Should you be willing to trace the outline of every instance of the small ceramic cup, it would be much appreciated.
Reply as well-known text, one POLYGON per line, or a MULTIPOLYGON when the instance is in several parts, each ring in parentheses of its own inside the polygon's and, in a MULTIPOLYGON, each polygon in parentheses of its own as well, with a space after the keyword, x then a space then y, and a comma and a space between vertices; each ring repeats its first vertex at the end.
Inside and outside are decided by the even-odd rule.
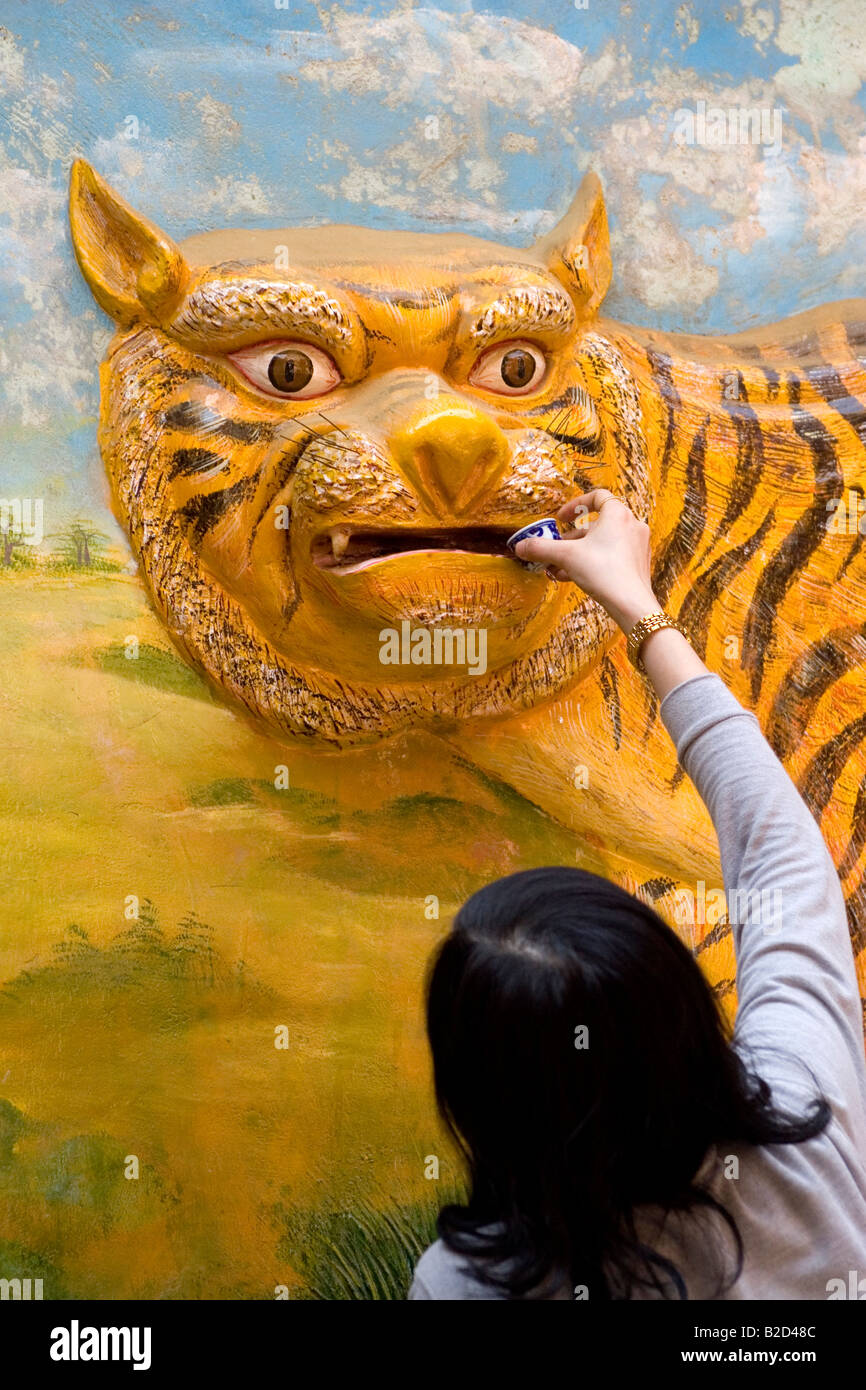
MULTIPOLYGON (((547 517, 538 520, 523 527, 511 535, 506 542, 506 546, 512 550, 520 541, 536 537, 551 539, 561 539, 561 535, 555 518, 547 517)), ((546 572, 547 565, 523 560, 516 556, 514 557, 528 569, 537 572, 546 572)))

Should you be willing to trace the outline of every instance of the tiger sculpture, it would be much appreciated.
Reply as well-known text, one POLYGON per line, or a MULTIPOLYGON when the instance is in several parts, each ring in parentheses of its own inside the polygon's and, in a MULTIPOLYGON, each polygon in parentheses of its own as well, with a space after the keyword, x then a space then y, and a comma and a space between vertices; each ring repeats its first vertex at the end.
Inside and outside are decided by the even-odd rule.
POLYGON ((153 603, 174 644, 235 706, 281 737, 336 751, 422 729, 574 830, 581 861, 651 900, 694 948, 719 996, 732 1006, 734 965, 716 842, 706 811, 678 764, 652 691, 626 661, 624 639, 593 599, 514 562, 504 546, 508 534, 583 490, 606 486, 651 526, 656 594, 689 632, 698 651, 755 714, 821 826, 842 878, 861 983, 866 984, 866 700, 866 597, 863 546, 866 527, 866 300, 842 301, 759 330, 714 337, 655 332, 599 317, 612 272, 604 196, 597 176, 588 173, 563 220, 531 248, 517 249, 468 235, 399 233, 348 227, 213 231, 176 243, 129 206, 81 160, 71 171, 70 217, 75 256, 95 299, 118 326, 101 369, 100 443, 117 516, 128 535, 153 603), (483 674, 458 664, 382 664, 381 633, 484 630, 488 657, 483 674))

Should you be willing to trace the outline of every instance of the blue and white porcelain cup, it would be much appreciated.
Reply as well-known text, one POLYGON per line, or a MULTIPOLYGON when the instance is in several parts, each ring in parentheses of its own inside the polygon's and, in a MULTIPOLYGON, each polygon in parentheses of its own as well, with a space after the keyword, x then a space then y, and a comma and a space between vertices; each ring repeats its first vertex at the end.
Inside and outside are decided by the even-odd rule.
MULTIPOLYGON (((548 539, 561 539, 561 535, 555 518, 547 517, 533 522, 523 527, 511 535, 506 542, 506 546, 511 550, 522 540, 538 537, 548 539)), ((547 565, 520 559, 516 555, 515 558, 528 569, 535 572, 546 572, 547 565)))

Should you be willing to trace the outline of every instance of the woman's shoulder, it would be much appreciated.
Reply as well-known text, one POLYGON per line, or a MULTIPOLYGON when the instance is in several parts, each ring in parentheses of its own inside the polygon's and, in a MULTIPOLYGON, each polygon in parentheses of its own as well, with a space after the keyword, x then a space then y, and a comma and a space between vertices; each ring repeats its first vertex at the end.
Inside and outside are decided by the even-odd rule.
POLYGON ((453 1301, 502 1299, 503 1295, 474 1276, 467 1256, 450 1250, 439 1238, 422 1255, 416 1265, 412 1284, 408 1296, 410 1300, 449 1300, 453 1301))
MULTIPOLYGON (((453 1251, 440 1238, 425 1251, 418 1261, 409 1295, 410 1299, 465 1301, 470 1300, 505 1300, 508 1296, 500 1290, 481 1280, 473 1270, 471 1256, 453 1251)), ((534 1291, 521 1297, 528 1299, 548 1301, 553 1300, 570 1299, 572 1295, 568 1280, 555 1272, 534 1291)))

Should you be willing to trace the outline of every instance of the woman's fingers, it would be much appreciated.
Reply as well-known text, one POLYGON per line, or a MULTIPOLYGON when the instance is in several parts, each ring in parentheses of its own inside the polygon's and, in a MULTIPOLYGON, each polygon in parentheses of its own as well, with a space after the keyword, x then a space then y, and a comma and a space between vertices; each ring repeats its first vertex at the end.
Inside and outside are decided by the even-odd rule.
POLYGON ((560 568, 563 540, 551 539, 543 537, 534 537, 519 542, 513 547, 515 555, 522 560, 548 565, 552 564, 560 568))
POLYGON ((558 539, 536 537, 520 542, 515 548, 516 557, 536 564, 552 582, 574 582, 587 595, 598 602, 624 631, 629 631, 639 615, 660 610, 652 587, 650 534, 648 525, 633 514, 630 508, 606 488, 597 488, 569 500, 558 513, 560 520, 577 519, 575 528, 558 539), (594 519, 580 526, 581 517, 594 513, 594 519))
POLYGON ((588 515, 590 509, 586 503, 583 497, 575 497, 570 499, 567 503, 556 512, 556 519, 564 521, 572 521, 576 517, 588 515))
POLYGON ((604 505, 609 502, 618 500, 610 490, 603 488, 596 488, 587 493, 571 498, 556 514, 557 518, 566 521, 571 520, 577 515, 585 515, 591 512, 599 513, 604 505))

